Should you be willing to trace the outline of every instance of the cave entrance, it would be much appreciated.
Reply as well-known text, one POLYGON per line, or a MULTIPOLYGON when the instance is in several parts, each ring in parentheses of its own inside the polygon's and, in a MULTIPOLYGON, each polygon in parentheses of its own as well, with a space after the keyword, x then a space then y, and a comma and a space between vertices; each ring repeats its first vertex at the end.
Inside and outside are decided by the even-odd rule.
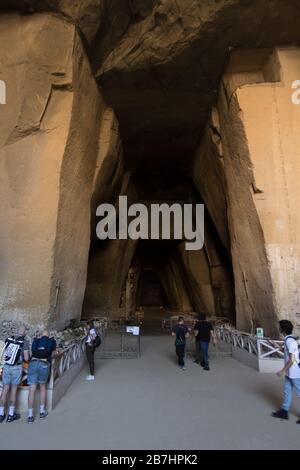
POLYGON ((164 294, 163 289, 157 274, 155 270, 151 270, 144 269, 141 275, 140 281, 139 292, 137 303, 140 307, 151 307, 156 308, 161 306, 165 303, 164 298, 164 294))
POLYGON ((142 323, 143 329, 154 328, 159 328, 161 324, 164 313, 163 307, 167 307, 168 303, 166 294, 160 281, 156 270, 148 269, 143 269, 139 282, 137 302, 137 309, 142 311, 143 313, 142 323))
MULTIPOLYGON (((132 318, 140 309, 144 311, 143 327, 160 328, 162 319, 169 316, 202 311, 209 317, 223 317, 235 322, 234 285, 231 261, 220 239, 207 210, 205 208, 205 240, 203 250, 187 251, 184 239, 172 239, 143 240, 121 239, 101 241, 95 238, 91 244, 87 284, 83 312, 84 318, 102 316, 132 318)), ((203 203, 200 196, 193 183, 185 172, 171 171, 143 171, 129 172, 126 177, 126 184, 121 193, 128 196, 129 203, 142 203, 149 207, 152 203, 166 204, 170 206, 174 203, 203 203)))
MULTIPOLYGON (((135 263, 138 267, 140 273, 136 293, 136 298, 134 303, 138 311, 141 309, 143 313, 142 324, 144 330, 149 328, 158 330, 161 326, 163 318, 168 315, 170 311, 181 312, 183 306, 176 293, 178 286, 176 286, 176 280, 172 274, 172 264, 174 260, 179 242, 174 240, 141 240, 138 244, 135 259, 135 263)), ((186 289, 183 283, 181 283, 181 288, 187 297, 186 289)), ((190 301, 189 306, 191 307, 190 301)))

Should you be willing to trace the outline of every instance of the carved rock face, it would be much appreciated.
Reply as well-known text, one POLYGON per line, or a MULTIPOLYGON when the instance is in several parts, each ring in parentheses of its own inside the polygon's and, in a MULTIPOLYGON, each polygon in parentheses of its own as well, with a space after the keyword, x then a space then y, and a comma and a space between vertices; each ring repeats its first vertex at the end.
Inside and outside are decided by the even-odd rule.
POLYGON ((259 0, 248 1, 228 0, 215 1, 163 0, 155 3, 152 10, 143 21, 132 24, 96 71, 97 77, 104 91, 105 98, 117 113, 130 158, 134 165, 138 161, 139 155, 143 152, 145 164, 154 165, 163 159, 169 167, 168 157, 177 166, 182 168, 188 166, 191 155, 198 144, 212 105, 217 97, 220 78, 228 61, 231 51, 237 49, 274 47, 278 45, 300 43, 299 10, 295 2, 284 2, 277 0, 266 2, 259 0), (137 122, 133 117, 138 114, 144 117, 137 122))
MULTIPOLYGON (((272 285, 279 287, 278 305, 288 304, 285 294, 291 292, 293 315, 298 307, 294 285, 298 285, 299 236, 296 229, 299 196, 292 176, 297 174, 294 148, 298 148, 297 106, 290 110, 290 84, 297 78, 298 51, 282 52, 282 68, 272 77, 269 59, 275 47, 300 43, 299 8, 296 1, 270 0, 77 0, 3 0, 1 4, 0 80, 7 80, 7 101, 4 119, 0 120, 1 174, 4 178, 0 215, 4 214, 0 248, 0 265, 6 281, 0 283, 0 298, 8 316, 22 317, 26 311, 33 321, 45 317, 60 326, 68 320, 80 316, 84 292, 87 315, 98 314, 99 307, 118 312, 125 281, 137 251, 136 242, 125 240, 100 245, 95 238, 96 208, 100 202, 114 202, 119 195, 128 195, 131 202, 198 198, 204 201, 210 218, 204 254, 188 255, 179 246, 170 255, 167 267, 160 271, 162 286, 173 293, 168 300, 170 305, 216 311, 216 297, 221 311, 233 312, 233 289, 240 328, 248 328, 252 321, 266 321, 276 331, 277 308, 272 285), (254 105, 256 95, 239 94, 236 90, 261 83, 259 104, 266 100, 269 119, 276 131, 256 132, 256 119, 260 119, 262 129, 264 112, 254 105), (235 50, 241 51, 237 67, 227 67, 235 50), (286 83, 280 76, 280 70, 292 75, 286 83), (267 195, 272 193, 278 203, 272 205, 267 195), (93 244, 87 269, 90 239, 93 244), (281 238, 280 232, 290 234, 290 239, 281 238), (276 148, 277 136, 282 136, 282 142, 276 148), (282 214, 286 209, 290 227, 282 214), (49 237, 49 218, 53 225, 49 237), (271 183, 265 184, 268 171, 271 183)), ((160 246, 157 256, 139 262, 151 270, 165 254, 160 246)))
POLYGON ((88 44, 91 44, 97 33, 100 27, 103 15, 104 5, 104 0, 23 0, 4 0, 1 4, 2 9, 6 8, 12 10, 17 10, 28 13, 43 12, 51 12, 59 14, 66 18, 69 21, 74 22, 85 38, 88 44))

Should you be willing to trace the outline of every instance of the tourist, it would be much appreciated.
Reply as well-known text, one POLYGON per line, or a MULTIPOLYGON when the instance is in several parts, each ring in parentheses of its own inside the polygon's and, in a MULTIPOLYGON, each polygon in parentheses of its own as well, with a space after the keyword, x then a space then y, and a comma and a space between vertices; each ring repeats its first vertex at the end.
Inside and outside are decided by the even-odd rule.
POLYGON ((86 354, 89 367, 90 373, 86 378, 86 380, 91 381, 95 379, 94 372, 95 367, 94 362, 94 355, 96 347, 97 347, 95 343, 97 336, 97 332, 94 326, 94 322, 90 320, 90 321, 87 322, 87 327, 86 334, 87 332, 86 341, 86 354))
POLYGON ((177 325, 173 327, 172 332, 172 336, 175 336, 175 344, 176 354, 178 358, 178 363, 179 367, 183 370, 185 370, 185 364, 184 359, 185 353, 186 339, 189 335, 189 331, 188 327, 184 324, 184 319, 181 315, 178 319, 178 321, 177 325))
MULTIPOLYGON (((200 364, 200 347, 198 339, 196 334, 195 339, 195 356, 194 363, 199 364, 200 364)), ((196 326, 197 320, 195 320, 194 324, 194 328, 196 326)))
POLYGON ((41 337, 34 339, 32 346, 32 355, 28 369, 28 377, 27 381, 29 386, 28 407, 28 416, 27 420, 29 424, 34 422, 34 413, 33 413, 35 393, 38 385, 40 389, 40 412, 39 416, 41 420, 47 417, 48 413, 46 410, 46 405, 47 383, 49 378, 52 354, 56 349, 56 343, 55 339, 49 337, 49 332, 45 329, 42 333, 41 337))
POLYGON ((213 339, 214 344, 216 344, 216 338, 214 332, 213 326, 210 322, 206 320, 206 316, 203 312, 198 316, 198 320, 194 327, 195 339, 197 343, 198 341, 199 347, 199 351, 201 355, 201 365, 205 371, 210 371, 209 362, 209 358, 208 354, 209 346, 211 338, 213 339))
MULTIPOLYGON (((299 352, 298 344, 296 338, 292 336, 293 328, 293 324, 288 320, 281 320, 279 323, 280 331, 284 336, 284 367, 276 374, 279 377, 285 376, 283 401, 281 409, 272 413, 273 418, 288 419, 289 417, 288 413, 292 402, 293 392, 293 388, 295 388, 297 396, 300 397, 300 375, 299 352)), ((300 425, 300 418, 296 423, 300 425)))
POLYGON ((6 339, 3 354, 3 359, 4 363, 2 380, 3 384, 3 388, 0 399, 0 424, 4 421, 6 416, 5 409, 8 396, 10 391, 10 399, 7 420, 10 423, 19 419, 21 415, 15 412, 17 389, 22 379, 23 361, 29 361, 29 341, 25 338, 26 332, 26 328, 22 326, 19 330, 17 336, 11 336, 6 339))

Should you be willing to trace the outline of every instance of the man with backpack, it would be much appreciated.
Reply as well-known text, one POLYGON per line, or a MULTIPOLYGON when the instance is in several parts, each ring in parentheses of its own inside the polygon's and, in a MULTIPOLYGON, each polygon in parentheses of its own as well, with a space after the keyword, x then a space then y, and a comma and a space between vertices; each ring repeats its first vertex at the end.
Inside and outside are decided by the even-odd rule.
POLYGON ((178 358, 178 363, 179 367, 183 370, 185 370, 185 364, 184 359, 185 353, 186 339, 189 335, 189 331, 188 327, 184 324, 184 319, 181 315, 178 319, 178 321, 177 325, 173 327, 172 332, 172 336, 175 336, 175 346, 176 354, 178 358))
POLYGON ((28 369, 28 377, 27 381, 29 386, 28 407, 28 423, 34 423, 34 415, 33 410, 35 392, 38 384, 40 389, 40 419, 43 419, 47 417, 48 413, 45 408, 46 403, 47 383, 49 377, 52 354, 56 349, 56 342, 54 338, 50 338, 48 330, 44 330, 40 338, 35 338, 32 345, 32 355, 28 369))
MULTIPOLYGON (((293 392, 293 388, 295 388, 297 396, 300 397, 300 371, 299 350, 296 338, 292 336, 293 328, 293 324, 287 320, 279 320, 280 331, 284 336, 284 367, 276 374, 279 377, 285 376, 284 389, 284 397, 281 409, 272 413, 272 416, 276 418, 285 419, 289 419, 288 413, 292 402, 293 392)), ((300 418, 296 423, 300 425, 300 418)))
POLYGON ((20 419, 20 414, 16 413, 15 409, 17 390, 18 385, 22 382, 23 361, 29 361, 29 341, 25 338, 26 332, 26 328, 22 326, 19 330, 17 336, 11 336, 6 339, 3 354, 4 365, 3 370, 3 388, 0 399, 0 424, 4 421, 6 417, 5 409, 8 396, 10 391, 10 401, 7 419, 9 423, 20 419))

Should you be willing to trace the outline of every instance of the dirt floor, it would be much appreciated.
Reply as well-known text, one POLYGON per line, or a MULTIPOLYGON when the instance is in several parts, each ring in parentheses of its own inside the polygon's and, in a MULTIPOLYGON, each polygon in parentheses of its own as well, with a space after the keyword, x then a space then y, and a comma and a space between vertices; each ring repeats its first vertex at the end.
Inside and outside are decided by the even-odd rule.
POLYGON ((25 414, 20 421, 10 424, 4 423, 0 424, 0 449, 190 449, 300 449, 300 426, 296 424, 297 412, 300 416, 300 400, 295 398, 290 420, 282 422, 269 416, 280 405, 282 381, 272 374, 261 374, 229 357, 216 357, 211 359, 211 372, 205 372, 189 358, 185 372, 176 366, 172 337, 142 337, 142 359, 97 361, 96 380, 92 382, 85 382, 86 370, 82 371, 65 396, 45 421, 27 425, 25 414))

